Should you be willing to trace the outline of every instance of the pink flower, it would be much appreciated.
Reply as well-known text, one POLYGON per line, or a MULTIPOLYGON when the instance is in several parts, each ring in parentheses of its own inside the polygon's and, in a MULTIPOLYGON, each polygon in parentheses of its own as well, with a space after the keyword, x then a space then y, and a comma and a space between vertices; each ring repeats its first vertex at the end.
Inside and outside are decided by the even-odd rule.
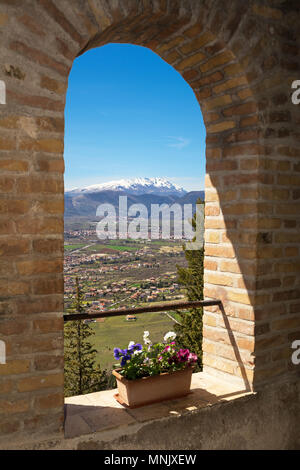
POLYGON ((181 349, 177 352, 177 356, 180 362, 186 362, 188 361, 188 357, 190 353, 188 349, 181 349))
POLYGON ((191 363, 193 363, 197 362, 198 358, 196 354, 192 353, 189 353, 188 357, 188 361, 191 363))
POLYGON ((176 363, 180 362, 178 357, 179 356, 175 355, 173 356, 169 358, 168 359, 169 366, 170 365, 174 364, 172 363, 178 364, 176 363))

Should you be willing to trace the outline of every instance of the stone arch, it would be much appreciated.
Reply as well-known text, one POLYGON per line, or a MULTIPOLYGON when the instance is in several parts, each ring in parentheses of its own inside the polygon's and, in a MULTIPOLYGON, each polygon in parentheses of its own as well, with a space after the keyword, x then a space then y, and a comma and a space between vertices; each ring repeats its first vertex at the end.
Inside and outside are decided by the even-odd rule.
POLYGON ((249 219, 249 209, 254 219, 257 215, 256 201, 247 202, 238 196, 238 191, 242 185, 245 192, 248 183, 252 189, 258 181, 257 168, 253 168, 252 160, 256 160, 259 154, 257 141, 259 137, 258 109, 246 76, 234 53, 211 31, 196 23, 191 25, 184 16, 177 26, 174 21, 169 32, 167 28, 163 30, 163 39, 159 33, 154 40, 152 27, 145 30, 142 24, 132 35, 127 24, 95 36, 87 45, 82 53, 88 49, 100 46, 108 42, 127 42, 150 48, 178 71, 192 88, 201 108, 207 132, 207 169, 208 177, 206 183, 206 256, 205 293, 207 298, 222 299, 224 307, 230 309, 234 318, 238 317, 236 302, 244 304, 246 325, 233 319, 227 320, 227 316, 216 308, 207 309, 204 319, 204 361, 205 369, 213 373, 231 374, 245 386, 250 388, 253 380, 254 323, 253 308, 247 297, 256 276, 255 263, 252 263, 252 274, 245 276, 241 267, 246 258, 237 251, 244 241, 232 240, 237 230, 237 219, 249 219), (235 335, 246 333, 249 343, 247 348, 238 347, 235 335), (216 339, 216 329, 221 328, 226 330, 222 339, 216 339), (241 120, 251 119, 249 124, 241 125, 241 120), (236 286, 239 291, 233 293, 231 288, 236 286), (241 170, 245 171, 242 178, 240 174, 241 170), (232 186, 239 188, 232 191, 232 186), (144 33, 139 37, 141 29, 144 33))
MULTIPOLYGON (((4 434, 30 432, 57 432, 62 425, 63 345, 63 181, 64 109, 68 75, 75 57, 92 48, 111 42, 127 42, 150 48, 180 72, 193 89, 202 109, 207 132, 206 225, 205 265, 205 297, 222 299, 224 309, 206 308, 204 319, 204 369, 227 380, 239 381, 246 389, 292 371, 288 360, 289 334, 298 327, 296 275, 287 276, 287 264, 300 253, 294 245, 298 194, 288 189, 290 174, 296 169, 291 161, 298 151, 283 139, 294 136, 293 113, 285 93, 279 93, 278 86, 300 67, 292 58, 296 41, 292 28, 294 13, 285 6, 290 28, 281 26, 282 10, 261 5, 257 2, 223 1, 165 0, 95 0, 81 1, 27 0, 21 10, 16 1, 1 2, 0 25, 4 40, 2 46, 5 65, 0 72, 7 89, 7 105, 2 108, 0 146, 4 156, 1 161, 1 242, 4 249, 0 289, 1 330, 8 339, 8 374, 14 375, 14 400, 26 396, 27 404, 20 419, 3 426, 4 434), (283 40, 287 58, 282 59, 272 52, 283 40), (282 244, 286 238, 291 245, 288 252, 282 244), (16 335, 18 348, 10 336, 16 335), (289 292, 295 302, 289 303, 289 292), (291 229, 287 235, 284 226, 291 229), (282 304, 281 296, 288 301, 282 304)), ((294 186, 300 178, 294 177, 294 186)))

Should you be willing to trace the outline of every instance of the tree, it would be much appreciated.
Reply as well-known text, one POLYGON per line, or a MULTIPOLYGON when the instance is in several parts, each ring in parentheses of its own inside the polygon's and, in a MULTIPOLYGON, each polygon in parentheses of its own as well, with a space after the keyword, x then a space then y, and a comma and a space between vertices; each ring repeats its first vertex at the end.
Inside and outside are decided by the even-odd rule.
MULTIPOLYGON (((76 321, 71 321, 66 323, 64 332, 65 336, 65 396, 71 396, 84 394, 98 391, 105 388, 106 376, 106 371, 101 371, 100 365, 96 364, 97 351, 92 346, 90 342, 91 337, 95 334, 90 325, 81 320, 76 321)), ((76 289, 75 298, 72 306, 74 313, 80 314, 84 313, 84 308, 83 303, 84 299, 84 295, 80 287, 78 278, 76 278, 76 289)))
MULTIPOLYGON (((203 315, 203 307, 199 308, 193 309, 185 313, 179 313, 180 317, 180 324, 175 323, 175 330, 177 334, 177 341, 181 346, 189 349, 198 356, 197 369, 195 370, 202 370, 202 329, 203 323, 202 319, 203 315)), ((203 300, 203 269, 204 249, 203 247, 198 250, 187 250, 185 245, 183 248, 188 267, 184 268, 177 265, 177 271, 178 283, 185 287, 187 297, 189 301, 196 301, 203 300)), ((192 220, 192 225, 195 230, 196 228, 196 213, 195 213, 192 220)), ((204 204, 204 202, 198 199, 197 204, 204 204)))

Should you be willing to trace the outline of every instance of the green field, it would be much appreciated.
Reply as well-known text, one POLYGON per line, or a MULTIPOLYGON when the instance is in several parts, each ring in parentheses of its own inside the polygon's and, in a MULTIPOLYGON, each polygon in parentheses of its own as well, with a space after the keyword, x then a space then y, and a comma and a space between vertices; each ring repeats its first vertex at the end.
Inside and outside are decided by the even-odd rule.
POLYGON ((135 251, 139 248, 138 247, 122 245, 117 245, 110 243, 108 244, 94 244, 88 247, 87 250, 87 251, 94 252, 105 252, 105 249, 108 249, 118 251, 135 251))
POLYGON ((108 248, 120 251, 135 251, 139 249, 140 248, 138 245, 132 244, 118 244, 111 241, 110 242, 108 245, 106 245, 108 248))
POLYGON ((92 342, 95 348, 98 352, 99 363, 103 369, 111 370, 116 362, 113 356, 113 351, 115 347, 126 348, 131 340, 132 341, 143 343, 143 332, 146 330, 150 332, 150 337, 153 342, 161 341, 166 332, 174 329, 174 322, 164 314, 160 313, 145 313, 137 316, 137 320, 132 322, 127 322, 125 316, 106 318, 103 323, 90 323, 95 332, 95 336, 92 337, 92 342))
POLYGON ((125 246, 109 245, 108 244, 108 248, 113 249, 117 251, 137 251, 138 248, 137 247, 125 246))

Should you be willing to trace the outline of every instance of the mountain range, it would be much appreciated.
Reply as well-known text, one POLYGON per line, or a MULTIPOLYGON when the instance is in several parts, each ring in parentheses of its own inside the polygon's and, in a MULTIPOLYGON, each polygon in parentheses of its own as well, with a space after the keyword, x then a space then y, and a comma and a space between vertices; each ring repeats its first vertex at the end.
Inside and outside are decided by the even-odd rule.
POLYGON ((112 204, 117 210, 119 203, 119 196, 127 196, 128 207, 133 204, 144 204, 150 212, 151 204, 170 204, 178 203, 182 206, 185 204, 195 204, 198 198, 204 199, 204 191, 194 191, 190 192, 164 178, 137 178, 135 179, 125 179, 98 184, 81 188, 77 188, 70 191, 65 191, 65 217, 73 217, 78 216, 95 217, 97 208, 100 204, 107 203, 112 204))

